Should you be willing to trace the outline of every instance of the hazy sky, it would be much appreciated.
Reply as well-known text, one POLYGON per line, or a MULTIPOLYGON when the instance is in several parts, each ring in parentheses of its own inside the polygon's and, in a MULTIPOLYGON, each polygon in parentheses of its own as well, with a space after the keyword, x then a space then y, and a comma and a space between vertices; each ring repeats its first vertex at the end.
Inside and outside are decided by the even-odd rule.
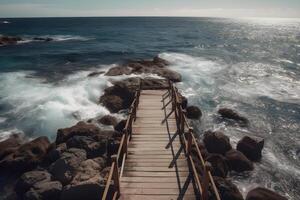
POLYGON ((0 0, 0 17, 46 17, 81 16, 198 16, 221 17, 286 17, 290 18, 295 17, 300 18, 300 0, 79 0, 0 0))

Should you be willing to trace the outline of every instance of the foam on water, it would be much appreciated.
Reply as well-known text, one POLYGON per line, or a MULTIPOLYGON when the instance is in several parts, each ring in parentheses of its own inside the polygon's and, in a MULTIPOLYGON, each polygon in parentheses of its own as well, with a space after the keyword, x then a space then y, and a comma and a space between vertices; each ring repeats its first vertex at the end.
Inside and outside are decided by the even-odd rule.
POLYGON ((21 38, 23 39, 22 41, 18 41, 18 44, 24 44, 34 42, 42 42, 44 41, 34 40, 35 37, 42 38, 50 38, 53 40, 50 42, 55 42, 72 41, 86 41, 95 39, 91 37, 87 37, 72 35, 46 35, 38 36, 26 35, 21 38))

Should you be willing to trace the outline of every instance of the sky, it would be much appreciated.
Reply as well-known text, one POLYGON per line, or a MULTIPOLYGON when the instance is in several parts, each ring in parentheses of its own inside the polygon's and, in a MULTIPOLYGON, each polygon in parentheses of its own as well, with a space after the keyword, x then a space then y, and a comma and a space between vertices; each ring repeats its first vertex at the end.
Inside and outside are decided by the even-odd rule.
POLYGON ((300 18, 300 0, 205 0, 123 0, 0 0, 0 18, 21 17, 53 17, 96 16, 188 16, 211 17, 257 17, 296 18, 300 18))

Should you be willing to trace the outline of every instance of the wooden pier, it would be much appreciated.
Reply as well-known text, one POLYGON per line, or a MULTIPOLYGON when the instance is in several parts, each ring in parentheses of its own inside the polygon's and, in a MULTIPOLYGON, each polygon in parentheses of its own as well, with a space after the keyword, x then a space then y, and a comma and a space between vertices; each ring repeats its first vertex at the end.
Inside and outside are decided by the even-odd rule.
POLYGON ((216 200, 220 200, 219 194, 217 190, 212 177, 198 147, 191 126, 190 128, 181 105, 177 89, 170 81, 169 88, 156 90, 143 90, 141 86, 137 91, 133 102, 130 108, 130 111, 117 155, 112 157, 113 161, 102 200, 110 199, 137 200, 194 199, 208 200, 208 189, 210 189, 214 195, 216 200), (196 149, 196 155, 201 162, 201 172, 197 172, 195 164, 191 155, 192 148, 196 149))

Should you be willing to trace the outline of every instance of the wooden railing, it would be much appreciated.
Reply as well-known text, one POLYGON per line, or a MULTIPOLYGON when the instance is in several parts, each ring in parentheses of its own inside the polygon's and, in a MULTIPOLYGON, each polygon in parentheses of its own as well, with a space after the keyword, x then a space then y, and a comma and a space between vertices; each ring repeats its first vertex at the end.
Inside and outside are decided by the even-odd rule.
POLYGON ((139 102, 140 93, 141 89, 141 81, 139 85, 139 86, 135 93, 134 99, 129 109, 129 111, 125 127, 123 130, 123 132, 119 147, 116 155, 111 156, 112 163, 111 166, 107 181, 106 182, 106 186, 102 196, 102 200, 111 199, 118 199, 121 194, 120 189, 120 179, 122 176, 125 162, 127 154, 127 148, 131 137, 132 131, 132 125, 136 118, 136 113, 139 102), (109 194, 109 189, 112 189, 112 197, 108 196, 109 194))
POLYGON ((206 162, 203 158, 195 137, 193 132, 193 128, 190 127, 188 121, 186 117, 186 111, 182 107, 178 90, 170 80, 169 82, 169 89, 167 93, 163 97, 163 99, 171 99, 166 105, 165 103, 165 108, 171 101, 172 105, 172 111, 165 117, 164 121, 174 112, 175 114, 177 129, 183 145, 185 149, 186 155, 190 164, 190 167, 193 174, 193 178, 198 191, 202 200, 208 200, 208 191, 211 185, 212 192, 217 200, 221 200, 218 190, 213 179, 212 175, 210 171, 210 163, 206 162), (200 172, 198 173, 196 169, 196 166, 191 153, 193 146, 196 150, 196 156, 200 161, 200 172))

